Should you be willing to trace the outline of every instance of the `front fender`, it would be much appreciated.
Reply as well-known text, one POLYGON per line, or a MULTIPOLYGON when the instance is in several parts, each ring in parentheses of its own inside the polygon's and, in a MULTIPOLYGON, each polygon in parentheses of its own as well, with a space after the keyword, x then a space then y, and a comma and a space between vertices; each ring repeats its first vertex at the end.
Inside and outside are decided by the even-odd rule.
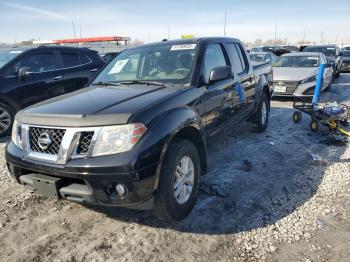
MULTIPOLYGON (((150 127, 156 134, 160 136, 162 144, 162 148, 159 159, 159 162, 156 173, 156 179, 154 189, 158 188, 158 183, 162 165, 164 157, 168 147, 178 132, 187 127, 192 127, 196 129, 200 135, 200 139, 204 146, 204 152, 205 156, 201 158, 206 160, 206 154, 205 132, 201 117, 195 110, 190 107, 179 107, 163 113, 154 120, 151 123, 150 127)), ((206 164, 205 162, 205 166, 204 170, 206 170, 206 164)))

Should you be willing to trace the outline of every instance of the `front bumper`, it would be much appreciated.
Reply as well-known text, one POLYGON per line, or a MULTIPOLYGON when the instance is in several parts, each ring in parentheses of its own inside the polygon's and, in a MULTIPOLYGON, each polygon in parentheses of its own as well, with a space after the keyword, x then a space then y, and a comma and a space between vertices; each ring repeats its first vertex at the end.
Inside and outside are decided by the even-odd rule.
POLYGON ((273 86, 274 91, 273 94, 277 97, 282 97, 307 96, 313 96, 316 84, 315 80, 314 82, 311 82, 302 84, 298 83, 293 83, 295 84, 286 87, 286 91, 284 92, 277 92, 273 86))
POLYGON ((156 181, 156 173, 158 162, 138 169, 133 164, 128 154, 120 154, 117 160, 115 155, 70 160, 64 166, 55 164, 25 159, 23 157, 23 151, 16 146, 10 141, 6 147, 6 151, 5 155, 9 171, 11 175, 18 183, 31 187, 35 189, 33 181, 37 174, 46 176, 47 178, 60 179, 60 183, 57 187, 57 192, 58 198, 62 198, 77 202, 97 205, 118 206, 122 206, 139 209, 153 209, 153 203, 152 198, 156 181), (116 184, 123 184, 127 190, 127 195, 124 197, 119 197, 114 190, 116 184))

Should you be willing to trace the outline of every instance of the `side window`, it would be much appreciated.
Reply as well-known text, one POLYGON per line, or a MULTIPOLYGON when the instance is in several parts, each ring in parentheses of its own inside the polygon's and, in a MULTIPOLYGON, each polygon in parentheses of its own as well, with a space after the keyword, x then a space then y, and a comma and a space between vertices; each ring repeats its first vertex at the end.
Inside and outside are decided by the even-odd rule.
POLYGON ((88 63, 90 60, 86 55, 80 52, 68 51, 62 51, 61 54, 63 63, 63 67, 66 68, 73 67, 88 63))
POLYGON ((233 62, 233 66, 232 64, 233 69, 236 74, 242 73, 244 70, 244 68, 243 68, 240 56, 235 46, 235 44, 231 43, 226 45, 228 50, 229 54, 230 55, 233 62))
POLYGON ((244 52, 242 47, 240 46, 242 45, 236 44, 235 45, 236 47, 241 60, 242 65, 243 69, 243 71, 241 73, 244 71, 247 71, 249 67, 247 58, 245 52, 244 52))
POLYGON ((216 67, 222 66, 226 66, 227 64, 222 48, 219 44, 212 44, 207 47, 205 54, 204 61, 204 68, 203 72, 204 76, 206 82, 209 82, 209 76, 211 71, 216 67))
POLYGON ((272 60, 271 59, 270 54, 266 54, 268 55, 265 55, 264 60, 264 62, 268 62, 272 60))
POLYGON ((9 68, 5 74, 7 76, 12 76, 16 74, 21 67, 28 67, 34 73, 40 73, 48 71, 57 69, 57 67, 55 57, 53 52, 48 51, 44 51, 42 52, 38 52, 30 54, 24 56, 15 63, 14 65, 9 68))

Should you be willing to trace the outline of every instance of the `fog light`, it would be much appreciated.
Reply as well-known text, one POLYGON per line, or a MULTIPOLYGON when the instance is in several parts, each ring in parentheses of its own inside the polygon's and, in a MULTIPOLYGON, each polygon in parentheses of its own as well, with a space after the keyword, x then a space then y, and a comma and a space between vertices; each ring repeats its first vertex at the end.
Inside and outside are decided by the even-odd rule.
POLYGON ((115 188, 117 193, 120 198, 125 197, 127 194, 127 189, 124 185, 120 184, 117 184, 115 188))

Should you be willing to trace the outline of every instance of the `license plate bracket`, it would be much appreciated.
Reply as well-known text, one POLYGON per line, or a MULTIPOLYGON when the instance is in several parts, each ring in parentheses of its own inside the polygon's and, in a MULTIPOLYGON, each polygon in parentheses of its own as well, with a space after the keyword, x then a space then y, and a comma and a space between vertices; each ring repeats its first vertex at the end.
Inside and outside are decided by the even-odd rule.
POLYGON ((286 90, 286 86, 274 86, 274 91, 280 93, 285 93, 287 89, 286 90))
POLYGON ((48 176, 41 174, 34 174, 33 177, 33 186, 37 193, 52 198, 58 199, 60 198, 59 189, 63 182, 63 179, 61 178, 54 177, 48 176))

